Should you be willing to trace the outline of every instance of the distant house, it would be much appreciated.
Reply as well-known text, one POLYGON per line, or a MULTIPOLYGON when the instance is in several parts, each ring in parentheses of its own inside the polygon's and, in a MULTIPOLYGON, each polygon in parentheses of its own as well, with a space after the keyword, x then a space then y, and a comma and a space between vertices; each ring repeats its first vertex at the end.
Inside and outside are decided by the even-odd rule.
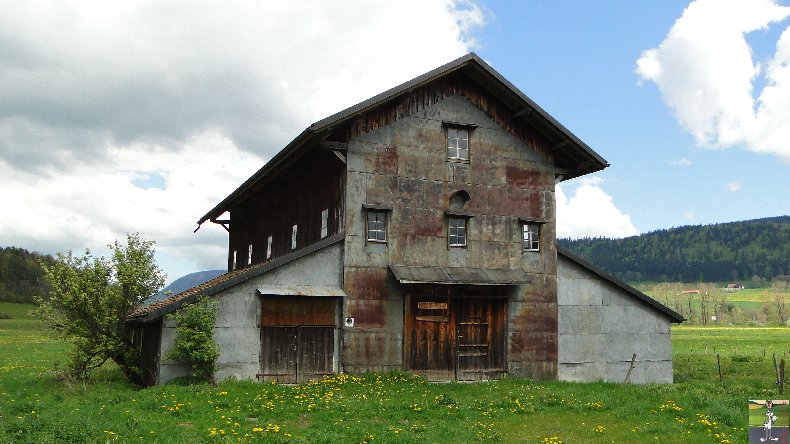
POLYGON ((744 287, 742 284, 738 283, 728 283, 726 287, 726 289, 731 291, 744 289, 744 287))
POLYGON ((507 376, 543 379, 623 381, 636 353, 632 382, 672 382, 670 323, 683 321, 682 316, 556 246, 555 183, 605 169, 607 162, 473 53, 468 55, 309 126, 250 178, 198 221, 220 224, 229 232, 228 273, 157 303, 138 309, 129 321, 142 352, 141 360, 148 384, 163 383, 188 371, 187 364, 162 360, 174 339, 174 321, 165 315, 204 296, 218 298, 220 305, 215 335, 221 349, 217 376, 299 383, 329 373, 404 369, 434 380, 482 380, 507 376))

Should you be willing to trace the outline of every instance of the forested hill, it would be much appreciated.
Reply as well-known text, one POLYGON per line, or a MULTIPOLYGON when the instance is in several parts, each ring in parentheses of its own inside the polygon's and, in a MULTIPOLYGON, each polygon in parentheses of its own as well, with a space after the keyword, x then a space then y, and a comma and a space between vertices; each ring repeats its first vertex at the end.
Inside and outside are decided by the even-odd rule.
POLYGON ((595 238, 586 238, 574 240, 564 239, 558 240, 559 245, 581 256, 596 265, 628 282, 647 281, 695 281, 718 282, 748 280, 755 276, 766 280, 790 274, 790 215, 746 221, 702 226, 687 226, 656 231, 623 239, 595 238))
POLYGON ((44 278, 44 273, 38 261, 42 259, 45 263, 52 264, 55 260, 50 256, 28 251, 24 249, 15 247, 2 247, 0 251, 0 301, 21 302, 32 302, 34 296, 46 296, 46 284, 44 278))

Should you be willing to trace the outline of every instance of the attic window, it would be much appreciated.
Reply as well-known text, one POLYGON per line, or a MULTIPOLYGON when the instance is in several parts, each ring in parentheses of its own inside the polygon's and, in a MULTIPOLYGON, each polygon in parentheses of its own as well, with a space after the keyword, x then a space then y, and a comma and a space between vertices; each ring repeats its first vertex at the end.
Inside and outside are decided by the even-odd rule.
POLYGON ((266 258, 267 260, 271 258, 273 256, 272 255, 273 236, 269 235, 267 239, 267 243, 266 258))
POLYGON ((252 264, 253 256, 253 244, 249 244, 248 246, 248 250, 247 265, 251 265, 252 264))
POLYGON ((291 246, 291 250, 296 250, 297 246, 297 241, 298 225, 293 225, 292 227, 291 246))
POLYGON ((469 128, 451 127, 447 127, 447 156, 449 160, 469 161, 469 128))

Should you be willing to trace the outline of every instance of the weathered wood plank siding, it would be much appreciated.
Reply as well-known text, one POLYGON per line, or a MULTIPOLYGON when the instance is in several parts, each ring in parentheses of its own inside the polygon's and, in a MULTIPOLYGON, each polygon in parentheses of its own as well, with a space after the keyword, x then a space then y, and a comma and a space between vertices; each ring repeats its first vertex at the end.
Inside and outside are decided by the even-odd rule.
POLYGON ((297 225, 297 236, 296 249, 315 243, 322 238, 322 211, 328 210, 326 237, 341 232, 343 223, 344 181, 344 164, 329 150, 314 150, 285 168, 274 184, 261 184, 261 191, 253 192, 245 200, 231 210, 228 258, 228 269, 233 270, 233 252, 236 251, 236 268, 247 266, 249 245, 253 246, 252 264, 263 262, 273 259, 293 251, 291 242, 293 225, 297 225), (272 236, 271 258, 267 258, 268 236, 272 236))

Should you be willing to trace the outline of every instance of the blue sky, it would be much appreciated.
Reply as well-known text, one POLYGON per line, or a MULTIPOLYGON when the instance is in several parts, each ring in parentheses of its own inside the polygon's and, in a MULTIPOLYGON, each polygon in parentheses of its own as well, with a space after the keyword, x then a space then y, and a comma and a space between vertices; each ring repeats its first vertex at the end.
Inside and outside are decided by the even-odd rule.
POLYGON ((196 220, 234 189, 308 125, 473 50, 611 163, 602 173, 562 183, 558 189, 558 232, 567 236, 625 236, 673 226, 716 223, 790 214, 790 142, 790 10, 785 0, 611 1, 566 1, 414 0, 370 2, 366 0, 306 1, 148 2, 48 1, 0 2, 0 123, 0 246, 12 245, 46 253, 88 248, 102 255, 107 244, 131 231, 157 241, 157 258, 171 280, 191 271, 225 267, 226 231, 209 223, 193 234, 196 220))
MULTIPOLYGON (((608 2, 528 2, 491 2, 486 5, 496 15, 480 36, 482 45, 478 52, 505 76, 608 160, 612 166, 598 175, 602 180, 601 187, 612 197, 615 205, 629 216, 639 232, 690 224, 706 224, 790 214, 790 186, 789 163, 774 156, 750 152, 737 145, 721 149, 701 148, 693 137, 678 124, 655 84, 642 81, 634 71, 642 51, 658 46, 689 3, 684 1, 608 2), (727 184, 741 183, 738 191, 728 191, 727 184)), ((747 35, 756 57, 772 58, 779 35, 788 26, 785 22, 747 35)), ((569 182, 566 186, 570 193, 574 186, 569 182)))

